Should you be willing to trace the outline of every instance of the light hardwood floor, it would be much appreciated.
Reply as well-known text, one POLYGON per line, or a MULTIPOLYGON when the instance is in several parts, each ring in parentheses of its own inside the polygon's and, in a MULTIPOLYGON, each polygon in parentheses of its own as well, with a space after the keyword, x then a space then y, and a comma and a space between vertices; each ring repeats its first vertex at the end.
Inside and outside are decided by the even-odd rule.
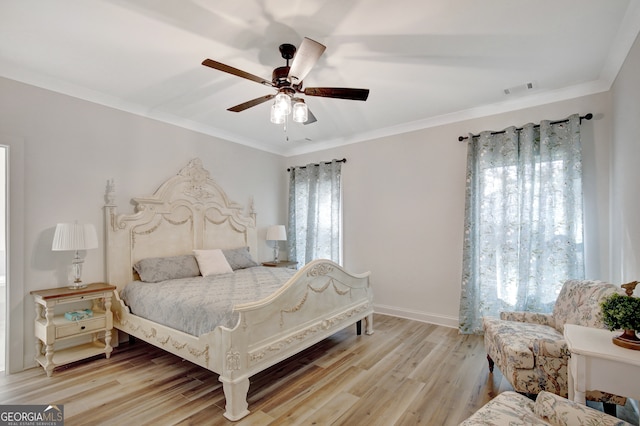
POLYGON ((497 394, 511 388, 498 370, 489 375, 481 336, 458 335, 457 330, 384 315, 374 315, 375 335, 356 336, 355 328, 342 331, 301 353, 252 378, 248 397, 251 414, 237 423, 229 422, 223 417, 224 397, 217 375, 140 341, 121 345, 108 360, 103 357, 57 369, 49 379, 40 367, 0 378, 0 404, 64 404, 65 425, 256 425, 456 425, 497 394))

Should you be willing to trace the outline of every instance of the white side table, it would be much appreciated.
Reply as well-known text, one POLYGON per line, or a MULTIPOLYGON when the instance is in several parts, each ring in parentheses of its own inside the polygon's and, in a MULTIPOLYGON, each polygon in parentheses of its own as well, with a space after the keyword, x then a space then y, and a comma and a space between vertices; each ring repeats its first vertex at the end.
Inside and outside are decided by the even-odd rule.
POLYGON ((105 354, 108 359, 112 351, 111 338, 113 324, 111 308, 111 300, 116 287, 105 283, 93 283, 83 288, 77 289, 71 289, 67 287, 35 291, 31 292, 35 300, 36 315, 35 322, 36 350, 36 360, 45 370, 47 375, 51 376, 56 366, 73 362, 100 354, 105 354), (64 310, 72 309, 63 305, 70 304, 80 304, 80 302, 89 303, 94 313, 91 317, 75 321, 64 318, 64 310), (92 341, 87 343, 59 349, 54 346, 59 342, 87 335, 92 335, 92 341), (104 337, 101 341, 97 335, 104 332, 104 337))
POLYGON ((565 324, 564 329, 564 336, 571 354, 568 366, 568 387, 569 399, 579 403, 585 404, 585 393, 589 390, 597 390, 640 400, 640 351, 623 348, 614 344, 611 339, 620 333, 601 329, 586 327, 570 324, 565 324))

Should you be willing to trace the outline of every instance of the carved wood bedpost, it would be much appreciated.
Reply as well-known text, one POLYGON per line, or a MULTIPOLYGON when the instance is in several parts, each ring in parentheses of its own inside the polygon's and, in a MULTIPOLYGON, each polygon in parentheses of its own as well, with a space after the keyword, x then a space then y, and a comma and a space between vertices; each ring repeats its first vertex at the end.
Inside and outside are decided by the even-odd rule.
POLYGON ((111 268, 110 267, 111 261, 109 253, 112 251, 109 249, 111 241, 111 233, 115 225, 115 219, 117 207, 115 203, 115 186, 114 179, 112 178, 107 181, 105 193, 105 204, 104 209, 105 219, 104 224, 105 222, 105 262, 106 282, 111 282, 111 268))

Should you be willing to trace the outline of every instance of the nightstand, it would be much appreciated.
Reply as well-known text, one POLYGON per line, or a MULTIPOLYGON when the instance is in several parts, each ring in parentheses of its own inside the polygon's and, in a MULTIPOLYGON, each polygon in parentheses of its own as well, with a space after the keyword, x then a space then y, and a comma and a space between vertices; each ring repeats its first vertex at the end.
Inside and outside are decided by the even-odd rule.
POLYGON ((297 267, 298 262, 290 261, 280 261, 278 262, 263 262, 262 265, 268 267, 279 267, 296 269, 297 267))
POLYGON ((76 289, 71 289, 67 287, 35 291, 31 292, 35 300, 36 313, 35 324, 36 348, 36 360, 45 370, 48 376, 51 376, 55 367, 104 353, 108 359, 112 351, 111 342, 111 336, 113 325, 111 306, 111 298, 116 287, 105 283, 93 283, 84 288, 76 289), (70 347, 55 351, 55 343, 85 335, 93 335, 91 342, 70 347), (64 313, 68 311, 76 311, 90 307, 93 315, 72 319, 67 319, 64 313), (81 302, 86 302, 84 307, 80 308, 62 305, 77 304, 81 302), (99 340, 98 333, 104 333, 104 340, 99 340))

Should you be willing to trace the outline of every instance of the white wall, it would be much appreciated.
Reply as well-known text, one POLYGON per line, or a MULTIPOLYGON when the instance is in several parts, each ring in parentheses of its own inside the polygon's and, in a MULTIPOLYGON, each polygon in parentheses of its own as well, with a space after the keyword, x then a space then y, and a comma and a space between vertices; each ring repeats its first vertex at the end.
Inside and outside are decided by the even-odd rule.
MULTIPOLYGON (((286 222, 286 175, 282 174, 285 160, 281 157, 183 129, 9 80, 0 78, 0 142, 9 144, 12 171, 22 175, 12 181, 10 202, 15 209, 24 197, 22 211, 15 212, 10 219, 11 258, 24 261, 23 280, 18 268, 13 268, 9 287, 11 302, 11 327, 9 371, 17 371, 33 365, 34 345, 33 319, 36 315, 29 291, 66 285, 66 270, 72 259, 72 253, 50 251, 55 223, 77 220, 82 223, 92 223, 102 230, 104 195, 107 179, 115 179, 118 206, 121 212, 132 212, 131 197, 151 194, 164 181, 176 173, 193 158, 200 157, 213 179, 225 189, 230 199, 246 205, 252 196, 258 215, 259 239, 263 240, 267 225, 286 222), (20 151, 24 152, 24 165, 20 165, 20 151)), ((99 231, 100 249, 87 251, 83 278, 85 282, 105 280, 103 234, 99 231)), ((267 260, 272 252, 264 241, 259 250, 260 260, 267 260)))
MULTIPOLYGON (((611 228, 612 240, 611 247, 612 276, 615 282, 627 282, 640 279, 640 111, 640 38, 636 40, 612 88, 614 122, 613 127, 612 179, 611 228)), ((640 294, 640 289, 636 289, 636 294, 640 294)))
POLYGON ((582 128, 584 163, 585 208, 587 258, 587 277, 595 279, 609 279, 608 245, 609 153, 611 128, 610 97, 608 92, 562 102, 432 128, 355 144, 339 148, 289 158, 286 165, 291 166, 346 157, 348 162, 343 166, 344 264, 347 269, 357 272, 371 271, 376 311, 457 327, 461 276, 466 154, 466 144, 458 142, 458 136, 488 130, 500 130, 511 125, 521 125, 546 119, 562 119, 574 113, 594 113, 593 121, 584 121, 582 128))

